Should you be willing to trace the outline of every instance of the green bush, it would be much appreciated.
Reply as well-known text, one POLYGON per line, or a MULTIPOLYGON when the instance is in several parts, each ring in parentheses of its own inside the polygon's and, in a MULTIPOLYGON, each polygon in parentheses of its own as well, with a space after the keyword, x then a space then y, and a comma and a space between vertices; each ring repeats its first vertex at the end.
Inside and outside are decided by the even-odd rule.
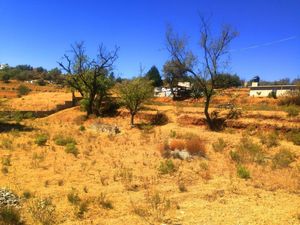
POLYGON ((290 151, 285 149, 281 149, 278 153, 275 154, 272 160, 273 166, 273 168, 285 168, 289 166, 295 159, 295 155, 291 152, 290 151))
POLYGON ((237 170, 237 174, 240 178, 245 179, 249 179, 250 177, 250 173, 248 169, 241 165, 238 165, 237 170))
POLYGON ((165 160, 166 161, 160 163, 159 170, 161 174, 167 174, 172 173, 176 171, 176 168, 172 160, 170 159, 169 159, 165 160))
POLYGON ((54 140, 55 144, 62 146, 66 146, 67 144, 72 143, 75 145, 76 145, 76 140, 75 142, 74 138, 70 137, 64 137, 60 135, 56 136, 55 135, 54 140))
POLYGON ((298 106, 294 105, 290 105, 286 108, 285 112, 286 111, 289 117, 294 117, 298 116, 300 111, 298 106))
POLYGON ((221 152, 226 148, 227 144, 224 140, 223 138, 219 138, 218 141, 212 144, 213 148, 216 152, 221 152))
POLYGON ((151 118, 150 124, 155 125, 165 125, 167 124, 169 120, 166 114, 161 112, 157 112, 154 116, 155 117, 151 118))
POLYGON ((31 90, 26 86, 21 84, 17 89, 18 95, 21 96, 29 94, 29 93, 31 90))
POLYGON ((85 131, 86 129, 82 124, 79 128, 80 131, 85 131))
POLYGON ((241 157, 237 151, 230 151, 229 153, 232 160, 238 163, 240 163, 242 161, 241 157))
POLYGON ((39 146, 44 146, 46 143, 48 139, 48 136, 45 134, 38 134, 35 139, 35 144, 37 144, 39 146))
POLYGON ((65 147, 65 152, 69 154, 69 153, 74 155, 76 158, 77 156, 79 153, 79 152, 77 148, 74 143, 67 143, 65 147))
POLYGON ((23 223, 21 219, 20 213, 19 210, 13 207, 0 207, 0 224, 3 225, 22 225, 23 223))
POLYGON ((291 131, 286 134, 286 136, 287 140, 292 142, 296 145, 300 145, 300 131, 298 130, 299 131, 293 130, 295 131, 291 131))

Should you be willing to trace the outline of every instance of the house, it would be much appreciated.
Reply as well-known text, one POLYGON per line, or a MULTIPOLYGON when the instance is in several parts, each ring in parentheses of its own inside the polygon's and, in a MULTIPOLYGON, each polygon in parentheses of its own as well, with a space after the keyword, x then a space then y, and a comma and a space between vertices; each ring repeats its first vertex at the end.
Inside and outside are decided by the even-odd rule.
POLYGON ((4 69, 8 67, 8 64, 0 64, 0 70, 4 69))
POLYGON ((288 93, 288 92, 296 90, 297 86, 295 85, 273 85, 259 86, 259 82, 253 81, 251 86, 250 87, 250 91, 249 95, 255 97, 260 97, 277 96, 282 96, 288 93))
MULTIPOLYGON (((189 82, 178 82, 177 86, 175 86, 173 87, 173 91, 176 97, 185 97, 189 96, 189 95, 191 91, 191 83, 189 82)), ((161 87, 155 87, 154 90, 154 96, 157 97, 173 97, 171 90, 171 88, 161 87)))

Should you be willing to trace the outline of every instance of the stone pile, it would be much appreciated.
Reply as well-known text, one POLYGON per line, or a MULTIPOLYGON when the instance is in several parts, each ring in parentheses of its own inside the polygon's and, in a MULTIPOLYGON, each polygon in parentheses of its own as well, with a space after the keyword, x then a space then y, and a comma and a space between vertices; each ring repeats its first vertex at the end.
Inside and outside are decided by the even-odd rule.
POLYGON ((5 188, 0 188, 0 207, 18 207, 20 203, 20 201, 18 197, 12 192, 9 190, 5 188))

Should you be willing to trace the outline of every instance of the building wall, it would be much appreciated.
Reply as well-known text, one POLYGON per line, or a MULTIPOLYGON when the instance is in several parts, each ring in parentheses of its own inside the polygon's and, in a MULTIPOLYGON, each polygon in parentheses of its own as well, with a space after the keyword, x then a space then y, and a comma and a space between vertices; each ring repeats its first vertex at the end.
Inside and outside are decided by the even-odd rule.
MULTIPOLYGON (((250 90, 250 96, 257 97, 268 97, 269 95, 272 91, 271 89, 267 90, 250 90)), ((291 91, 289 90, 277 90, 276 92, 276 96, 281 96, 287 94, 287 92, 291 91)))

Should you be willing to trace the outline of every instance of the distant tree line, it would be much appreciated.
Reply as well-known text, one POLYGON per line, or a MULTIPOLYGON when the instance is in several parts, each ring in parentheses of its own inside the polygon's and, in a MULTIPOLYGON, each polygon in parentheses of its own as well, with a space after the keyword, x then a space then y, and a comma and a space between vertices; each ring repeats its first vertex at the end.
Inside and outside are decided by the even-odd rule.
POLYGON ((59 68, 54 68, 48 71, 48 70, 42 67, 38 67, 34 68, 32 66, 28 65, 18 65, 14 67, 12 67, 8 66, 0 70, 0 80, 5 81, 3 82, 8 82, 11 80, 28 81, 32 80, 36 80, 39 85, 45 85, 47 81, 59 84, 63 84, 64 82, 64 76, 59 68))

